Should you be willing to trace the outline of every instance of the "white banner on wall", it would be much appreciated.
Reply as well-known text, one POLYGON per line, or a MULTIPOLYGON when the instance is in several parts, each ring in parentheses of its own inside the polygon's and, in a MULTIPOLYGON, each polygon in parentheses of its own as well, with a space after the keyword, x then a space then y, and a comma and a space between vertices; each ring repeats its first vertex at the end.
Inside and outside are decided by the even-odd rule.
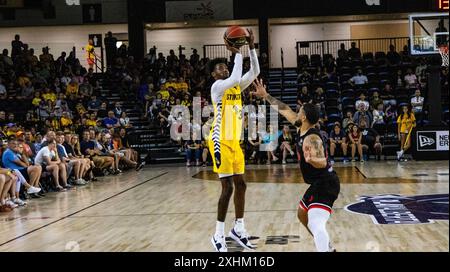
POLYGON ((166 21, 169 22, 183 21, 202 20, 208 19, 211 20, 229 20, 233 19, 233 0, 205 0, 201 1, 166 1, 166 21))

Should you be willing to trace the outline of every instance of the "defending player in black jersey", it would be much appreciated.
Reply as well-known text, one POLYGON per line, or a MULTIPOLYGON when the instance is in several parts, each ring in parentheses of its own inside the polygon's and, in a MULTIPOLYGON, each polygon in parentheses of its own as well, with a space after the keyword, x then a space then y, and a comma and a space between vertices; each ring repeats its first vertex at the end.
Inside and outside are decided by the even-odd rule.
POLYGON ((298 114, 291 110, 289 106, 272 97, 267 93, 266 89, 261 80, 256 80, 253 84, 256 90, 254 94, 259 97, 263 98, 272 105, 276 105, 278 112, 284 116, 290 123, 298 127, 300 136, 297 144, 300 161, 300 168, 304 179, 310 186, 305 193, 299 204, 298 213, 298 217, 300 221, 309 231, 313 236, 317 251, 321 252, 334 251, 331 245, 328 233, 326 229, 326 224, 332 211, 332 205, 337 198, 340 190, 340 184, 339 179, 332 167, 326 155, 326 150, 320 135, 320 131, 315 128, 315 124, 319 121, 319 111, 315 105, 307 103, 303 105, 298 114))

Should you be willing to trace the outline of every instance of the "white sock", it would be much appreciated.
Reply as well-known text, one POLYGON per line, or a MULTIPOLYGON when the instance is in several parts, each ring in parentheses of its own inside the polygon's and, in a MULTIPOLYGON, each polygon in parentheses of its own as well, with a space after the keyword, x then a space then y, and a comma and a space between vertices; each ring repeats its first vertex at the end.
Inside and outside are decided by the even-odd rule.
POLYGON ((223 222, 217 221, 216 224, 216 229, 215 236, 218 237, 224 237, 225 235, 224 236, 225 223, 223 222))
POLYGON ((328 233, 326 229, 326 224, 329 218, 330 214, 329 212, 323 209, 319 208, 313 208, 308 211, 308 227, 312 233, 314 237, 316 248, 318 252, 326 252, 329 250, 329 246, 330 242, 328 233))
POLYGON ((235 231, 237 232, 241 232, 245 230, 244 220, 243 218, 239 218, 235 220, 235 231))

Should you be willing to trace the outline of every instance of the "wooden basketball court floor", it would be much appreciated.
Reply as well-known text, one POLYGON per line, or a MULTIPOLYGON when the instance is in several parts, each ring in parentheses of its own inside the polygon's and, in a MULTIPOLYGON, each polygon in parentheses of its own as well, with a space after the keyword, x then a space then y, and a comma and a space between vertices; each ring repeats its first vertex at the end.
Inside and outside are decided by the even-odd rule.
MULTIPOLYGON (((0 214, 0 251, 211 251, 210 237, 215 229, 217 202, 221 186, 209 168, 167 165, 169 166, 147 166, 139 173, 132 171, 116 176, 103 178, 99 181, 68 192, 47 194, 45 198, 29 201, 28 207, 16 209, 9 214, 0 214)), ((334 246, 340 251, 449 251, 448 195, 449 191, 448 161, 416 162, 412 161, 401 163, 390 161, 345 164, 338 163, 334 166, 341 179, 341 192, 328 225, 328 230, 334 246), (345 209, 347 205, 358 202, 357 197, 379 194, 396 194, 404 196, 435 194, 447 194, 445 220, 434 220, 430 223, 416 224, 378 224, 368 215, 351 212, 345 209)), ((257 245, 259 251, 289 251, 302 252, 315 250, 313 242, 306 230, 299 223, 296 217, 298 201, 307 187, 301 178, 297 164, 265 166, 248 166, 246 172, 248 184, 246 203, 246 227, 257 245)), ((231 228, 234 217, 234 208, 231 200, 226 222, 226 232, 231 228)), ((229 251, 241 251, 239 247, 229 241, 229 251)))

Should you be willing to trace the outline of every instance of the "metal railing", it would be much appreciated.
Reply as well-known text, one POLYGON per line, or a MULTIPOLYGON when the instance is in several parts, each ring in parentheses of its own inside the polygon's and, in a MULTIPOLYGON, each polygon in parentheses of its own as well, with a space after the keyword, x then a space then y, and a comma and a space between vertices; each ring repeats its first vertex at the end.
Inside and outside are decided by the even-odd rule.
POLYGON ((340 45, 344 44, 347 50, 351 47, 351 43, 355 42, 357 48, 359 48, 362 54, 370 52, 374 54, 377 52, 388 52, 390 44, 394 45, 397 51, 401 51, 405 45, 409 45, 409 37, 394 37, 392 38, 381 38, 359 39, 330 40, 316 41, 298 41, 296 44, 297 57, 301 55, 307 55, 309 59, 311 56, 316 54, 322 57, 326 54, 331 54, 335 58, 337 58, 338 50, 340 49, 340 45))
MULTIPOLYGON (((203 45, 203 58, 207 58, 211 59, 218 58, 225 58, 229 59, 231 55, 230 51, 228 50, 224 44, 212 44, 208 45, 203 45)), ((244 57, 249 57, 249 50, 248 45, 243 45, 240 50, 243 56, 244 57)))
POLYGON ((97 72, 103 73, 104 71, 104 56, 103 47, 100 48, 101 56, 100 54, 100 58, 101 59, 97 58, 97 54, 95 54, 95 73, 99 73, 97 72))

